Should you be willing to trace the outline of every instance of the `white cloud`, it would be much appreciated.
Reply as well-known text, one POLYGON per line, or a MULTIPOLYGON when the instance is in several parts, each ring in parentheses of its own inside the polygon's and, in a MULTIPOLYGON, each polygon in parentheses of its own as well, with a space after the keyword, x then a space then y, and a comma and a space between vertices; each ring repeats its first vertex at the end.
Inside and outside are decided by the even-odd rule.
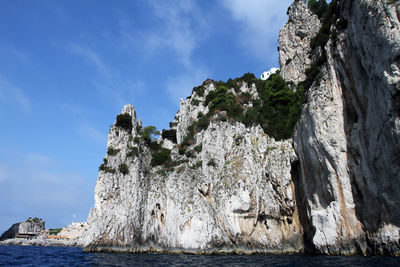
POLYGON ((243 30, 238 33, 239 41, 242 45, 256 57, 265 62, 270 57, 277 51, 276 47, 280 29, 287 20, 286 10, 293 1, 294 0, 284 0, 280 1, 272 0, 224 0, 223 6, 230 11, 235 20, 243 23, 243 30))
POLYGON ((25 114, 29 115, 31 112, 31 104, 29 99, 26 95, 23 90, 18 87, 15 86, 6 80, 0 75, 0 102, 1 106, 10 105, 16 104, 25 114))
POLYGON ((139 49, 143 49, 147 55, 153 55, 162 51, 163 53, 171 51, 175 56, 176 61, 182 64, 186 67, 190 67, 192 58, 193 51, 199 46, 199 43, 207 37, 210 29, 204 13, 200 13, 201 9, 194 0, 189 0, 183 1, 173 0, 157 1, 153 0, 147 2, 150 8, 151 26, 147 28, 139 30, 133 27, 135 24, 128 19, 121 19, 120 38, 120 42, 129 49, 132 45, 139 49))

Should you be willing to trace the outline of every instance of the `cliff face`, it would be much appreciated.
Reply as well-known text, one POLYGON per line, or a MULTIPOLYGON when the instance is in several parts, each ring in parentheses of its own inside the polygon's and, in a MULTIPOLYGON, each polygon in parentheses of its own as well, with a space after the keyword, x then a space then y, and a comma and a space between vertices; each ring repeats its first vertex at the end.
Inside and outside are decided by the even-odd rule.
MULTIPOLYGON (((88 219, 89 229, 82 238, 87 250, 142 251, 195 252, 199 253, 226 252, 297 252, 302 250, 302 229, 299 223, 290 171, 290 159, 296 159, 290 140, 278 142, 267 136, 259 126, 247 128, 242 124, 215 120, 211 122, 207 129, 196 134, 193 142, 186 147, 186 154, 179 153, 179 146, 168 140, 160 140, 163 146, 171 148, 171 156, 175 167, 149 167, 150 153, 147 147, 140 138, 140 133, 134 126, 131 134, 115 125, 110 130, 108 148, 119 149, 118 154, 106 156, 107 167, 117 170, 119 165, 124 162, 129 166, 129 174, 100 172, 95 192, 95 206, 91 211, 88 219), (126 152, 134 147, 138 148, 138 154, 132 157, 127 157, 126 152)), ((191 98, 181 102, 181 108, 175 119, 178 141, 185 136, 189 125, 203 109, 202 103, 205 99, 194 92, 191 98), (201 103, 197 106, 191 104, 192 99, 198 99, 201 103)), ((132 125, 137 125, 133 106, 125 106, 122 112, 132 114, 132 125)), ((204 87, 205 92, 215 89, 214 83, 209 81, 204 87)), ((241 90, 250 90, 245 83, 241 90)))
POLYGON ((312 50, 310 46, 310 41, 318 32, 321 26, 321 24, 317 16, 310 11, 307 7, 306 1, 301 0, 301 1, 296 0, 288 9, 289 20, 283 27, 280 32, 279 41, 279 61, 281 68, 281 74, 284 79, 298 84, 299 81, 305 80, 306 77, 305 72, 312 62, 312 50))
MULTIPOLYGON (((331 29, 337 33, 337 38, 331 38, 324 47, 327 61, 321 68, 321 80, 313 84, 309 90, 309 100, 305 107, 294 138, 294 144, 299 160, 294 166, 297 176, 293 178, 299 191, 297 204, 302 211, 300 215, 305 232, 305 245, 309 250, 331 254, 373 253, 399 255, 400 177, 399 78, 399 53, 400 43, 399 4, 388 4, 384 1, 341 1, 339 5, 341 20, 348 22, 345 30, 333 25, 331 29)), ((312 58, 323 53, 318 48, 308 55, 312 58)), ((290 77, 290 69, 282 68, 283 76, 290 77)), ((298 82, 294 76, 294 82, 298 82)))
POLYGON ((37 234, 41 232, 43 230, 45 230, 45 221, 41 219, 35 218, 30 218, 26 221, 13 224, 7 231, 5 231, 0 237, 0 241, 3 240, 14 238, 16 235, 21 234, 31 233, 37 234))
MULTIPOLYGON (((214 111, 206 128, 193 131, 193 124, 210 111, 206 95, 217 90, 216 82, 207 80, 185 100, 181 100, 180 109, 171 125, 176 132, 176 141, 161 137, 158 142, 170 156, 170 162, 162 167, 154 163, 154 141, 145 138, 132 106, 126 105, 120 114, 128 114, 129 123, 120 124, 117 120, 110 130, 108 141, 108 153, 101 168, 95 191, 95 205, 88 217, 88 229, 82 238, 86 251, 152 251, 210 253, 215 252, 271 252, 278 253, 307 251, 330 254, 376 254, 399 255, 400 211, 400 85, 399 54, 400 44, 399 3, 389 4, 385 1, 334 1, 338 6, 331 12, 337 17, 327 28, 331 37, 319 47, 312 44, 323 25, 302 0, 296 0, 288 10, 289 20, 281 31, 279 40, 281 75, 300 89, 308 83, 307 99, 293 139, 277 141, 265 134, 260 126, 247 127, 240 122, 227 119, 225 111, 214 111), (310 80, 310 70, 318 62, 318 75, 310 80)), ((236 90, 228 87, 228 92, 235 96, 239 94, 255 99, 259 98, 255 84, 241 81, 236 90)), ((251 108, 251 101, 244 105, 244 109, 251 108)))

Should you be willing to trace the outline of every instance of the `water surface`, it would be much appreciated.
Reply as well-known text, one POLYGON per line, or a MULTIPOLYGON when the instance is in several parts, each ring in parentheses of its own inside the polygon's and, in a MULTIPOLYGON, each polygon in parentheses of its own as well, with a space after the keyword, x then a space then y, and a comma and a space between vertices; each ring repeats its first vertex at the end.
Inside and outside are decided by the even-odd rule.
POLYGON ((0 266, 111 266, 207 266, 314 266, 400 266, 400 259, 391 257, 368 257, 356 256, 352 257, 336 256, 288 255, 175 255, 151 253, 84 253, 81 248, 71 247, 44 247, 22 246, 0 246, 0 266))

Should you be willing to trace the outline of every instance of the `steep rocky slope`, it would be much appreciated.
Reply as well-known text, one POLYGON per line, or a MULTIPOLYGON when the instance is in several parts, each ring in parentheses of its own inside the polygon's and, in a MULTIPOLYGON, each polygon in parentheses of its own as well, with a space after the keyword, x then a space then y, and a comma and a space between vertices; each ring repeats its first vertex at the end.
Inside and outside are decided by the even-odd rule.
MULTIPOLYGON (((309 100, 304 110, 293 141, 299 161, 294 164, 297 177, 293 177, 298 191, 298 203, 305 232, 305 245, 309 250, 331 254, 375 253, 382 254, 399 255, 400 197, 400 172, 399 81, 400 77, 399 66, 400 32, 399 16, 400 12, 399 3, 387 5, 387 1, 341 1, 337 3, 335 22, 330 26, 331 37, 327 43, 308 52, 308 58, 326 57, 326 61, 321 67, 319 76, 309 90, 309 100)), ((290 68, 282 68, 283 76, 292 79, 290 68)), ((292 56, 281 50, 281 59, 292 56)), ((280 43, 285 42, 287 38, 281 35, 280 43)), ((294 82, 298 83, 297 77, 293 77, 294 82)), ((289 35, 297 33, 293 30, 289 35)))
MULTIPOLYGON (((206 129, 195 134, 190 144, 186 145, 184 154, 179 152, 180 146, 168 140, 159 140, 163 145, 172 149, 171 156, 174 167, 150 167, 151 155, 149 147, 143 142, 133 106, 126 105, 121 113, 131 115, 133 127, 131 132, 114 124, 110 131, 107 147, 119 151, 114 155, 108 155, 106 159, 108 172, 100 171, 95 194, 96 203, 88 218, 89 228, 85 235, 84 240, 87 249, 92 251, 101 250, 191 252, 202 253, 225 252, 296 252, 302 250, 302 230, 298 219, 290 170, 290 158, 295 158, 291 140, 277 141, 267 136, 259 126, 247 128, 239 122, 220 121, 216 118, 221 114, 216 114, 206 129), (124 161, 129 167, 129 174, 125 175, 118 171, 114 173, 110 169, 117 170, 124 161), (138 155, 127 156, 127 151, 134 149, 138 155)), ((203 104, 205 98, 194 92, 191 97, 181 103, 181 108, 175 119, 178 143, 182 142, 191 123, 195 121, 199 112, 205 112, 203 104), (192 104, 193 98, 201 102, 197 106, 192 104)), ((213 82, 208 81, 203 86, 205 93, 216 89, 213 82)), ((241 90, 248 91, 247 83, 242 85, 241 90)))
MULTIPOLYGON (((278 253, 307 251, 330 254, 376 254, 399 255, 400 197, 400 152, 399 21, 400 9, 398 1, 333 1, 325 16, 320 19, 308 9, 305 0, 295 0, 288 11, 289 21, 281 31, 279 39, 281 74, 286 80, 292 82, 292 91, 305 92, 307 100, 293 138, 279 141, 267 135, 268 123, 246 123, 234 117, 237 111, 213 109, 208 96, 223 91, 218 82, 208 80, 193 90, 192 95, 180 102, 180 109, 171 125, 172 131, 156 142, 150 139, 137 121, 134 107, 126 105, 109 132, 107 156, 101 166, 95 192, 95 205, 88 217, 88 228, 82 239, 86 251, 150 251, 203 253, 224 252, 269 252, 278 253)), ((243 110, 249 111, 261 98, 257 83, 250 80, 228 82, 226 95, 243 105, 243 110)))

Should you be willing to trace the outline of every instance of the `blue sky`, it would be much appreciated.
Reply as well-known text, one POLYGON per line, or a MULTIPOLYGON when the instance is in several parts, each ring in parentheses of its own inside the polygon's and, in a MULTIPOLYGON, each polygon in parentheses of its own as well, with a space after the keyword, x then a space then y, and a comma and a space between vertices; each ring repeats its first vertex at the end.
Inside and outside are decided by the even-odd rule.
POLYGON ((219 80, 238 77, 249 71, 259 76, 264 70, 278 66, 277 42, 279 30, 287 20, 286 11, 292 0, 261 0, 183 1, 163 0, 155 1, 97 0, 0 0, 0 215, 0 232, 6 230, 11 224, 34 216, 45 219, 47 228, 62 227, 74 221, 85 221, 89 210, 94 205, 94 189, 98 173, 98 167, 106 153, 106 141, 109 128, 124 105, 128 103, 133 104, 144 125, 155 125, 158 129, 167 128, 179 107, 179 99, 188 96, 193 88, 208 78, 219 80))

